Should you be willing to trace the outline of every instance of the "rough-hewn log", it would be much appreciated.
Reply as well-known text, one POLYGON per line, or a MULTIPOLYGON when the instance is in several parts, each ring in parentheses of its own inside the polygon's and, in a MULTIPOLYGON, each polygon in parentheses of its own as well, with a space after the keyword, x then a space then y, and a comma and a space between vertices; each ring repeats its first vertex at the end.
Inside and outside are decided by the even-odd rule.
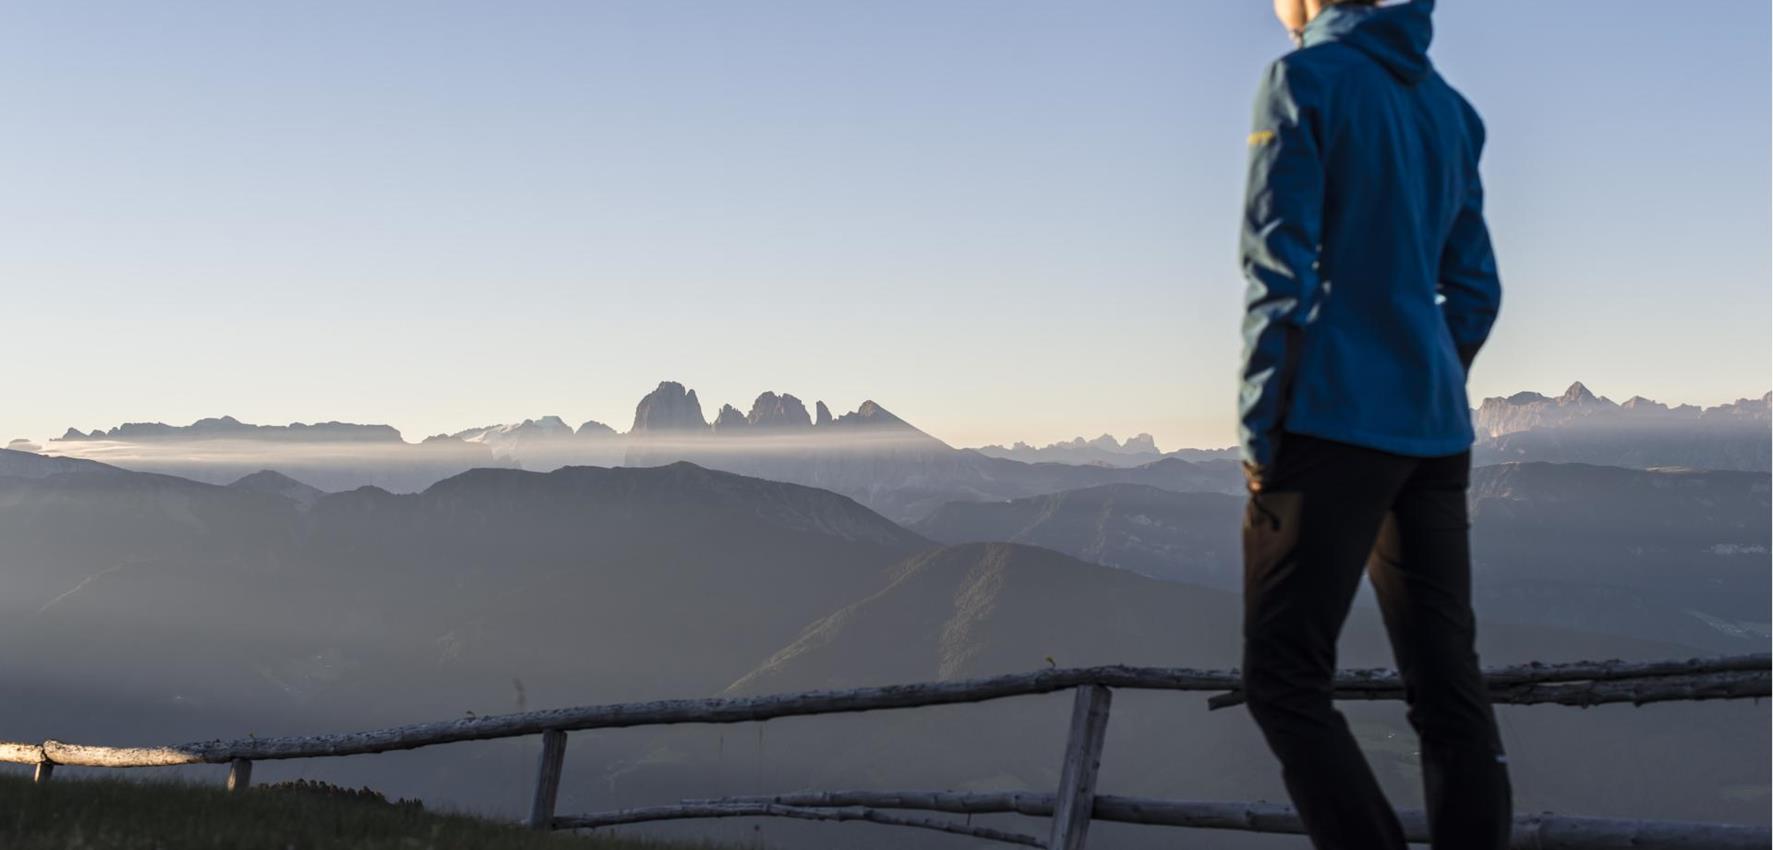
MULTIPOLYGON (((1606 660, 1559 663, 1530 662, 1525 664, 1490 669, 1484 673, 1486 680, 1492 687, 1532 682, 1560 682, 1635 678, 1716 672, 1749 671, 1766 671, 1773 662, 1773 656, 1762 654, 1645 661, 1606 660)), ((1385 674, 1396 677, 1395 671, 1383 670, 1385 674)))
MULTIPOLYGON (((1054 669, 960 681, 923 683, 752 697, 675 700, 578 707, 471 718, 341 734, 197 742, 174 747, 126 748, 74 745, 50 740, 42 745, 0 743, 0 761, 32 764, 45 758, 59 764, 110 767, 151 766, 351 755, 410 749, 453 742, 536 735, 550 728, 564 731, 689 723, 736 723, 784 717, 980 702, 1007 697, 1041 694, 1090 685, 1118 688, 1199 691, 1233 691, 1241 685, 1237 672, 1115 666, 1094 668, 1054 669)), ((1686 674, 1633 679, 1610 678, 1606 687, 1592 681, 1559 691, 1553 684, 1604 678, 1624 663, 1503 668, 1505 687, 1495 695, 1496 702, 1592 705, 1608 702, 1644 703, 1656 700, 1768 696, 1773 680, 1768 673, 1768 654, 1676 662, 1686 674)), ((1338 675, 1335 696, 1340 699, 1397 699, 1403 688, 1391 672, 1355 671, 1338 675)))
POLYGON ((554 815, 564 760, 567 733, 560 730, 545 730, 542 736, 542 744, 531 811, 527 823, 531 829, 550 830, 554 815))
MULTIPOLYGON (((768 803, 804 807, 840 807, 856 805, 880 809, 914 809, 959 814, 1009 813, 1049 818, 1053 812, 1055 795, 1041 792, 1003 791, 980 792, 835 790, 831 791, 803 791, 772 795, 737 796, 718 798, 685 799, 682 803, 688 805, 759 804, 768 803)), ((1102 800, 1112 799, 1107 795, 1098 795, 1095 810, 1102 811, 1102 800)))
POLYGON ((8 742, 0 742, 0 762, 19 764, 34 764, 45 760, 41 745, 24 743, 8 742))
POLYGON ((164 766, 199 763, 228 763, 238 758, 252 759, 249 753, 222 753, 214 758, 202 758, 187 746, 173 747, 114 747, 72 744, 49 739, 40 746, 44 756, 58 764, 103 767, 131 767, 164 766))
POLYGON ((1773 841, 1769 828, 1723 824, 1611 819, 1567 816, 1537 815, 1516 819, 1510 846, 1519 850, 1589 850, 1593 848, 1632 848, 1636 850, 1765 850, 1773 841))
POLYGON ((1099 685, 1090 685, 1077 689, 1068 733, 1048 845, 1051 850, 1083 850, 1089 826, 1111 704, 1111 690, 1099 685))
MULTIPOLYGON (((1768 696, 1769 668, 1773 661, 1768 655, 1738 655, 1720 658, 1688 658, 1655 662, 1575 662, 1571 664, 1520 664, 1484 672, 1491 702, 1509 704, 1564 704, 1578 706, 1612 703, 1641 704, 1768 696)), ((1341 671, 1334 682, 1336 699, 1401 699, 1404 686, 1396 672, 1372 668, 1367 671, 1341 671)), ((1207 708, 1227 708, 1244 702, 1241 687, 1207 700, 1207 708)))
POLYGON ((665 806, 622 810, 598 815, 554 818, 554 829, 585 829, 651 821, 690 818, 761 817, 784 817, 828 821, 860 821, 935 830, 960 835, 1040 848, 1046 845, 1035 836, 945 821, 899 817, 859 806, 819 809, 764 803, 708 804, 665 806))
POLYGON ((1773 690, 1773 675, 1766 670, 1755 672, 1724 672, 1594 681, 1578 683, 1524 683, 1493 690, 1493 702, 1518 705, 1552 704, 1581 707, 1626 703, 1637 705, 1671 701, 1695 701, 1763 697, 1773 690))
MULTIPOLYGON (((1516 816, 1511 846, 1520 850, 1593 850, 1629 847, 1638 850, 1744 850, 1768 847, 1773 835, 1767 827, 1694 822, 1576 817, 1544 813, 1516 816)), ((1055 795, 1026 792, 874 791, 810 791, 767 796, 750 796, 683 801, 690 806, 776 804, 810 808, 856 806, 878 809, 924 810, 960 814, 1010 813, 1038 817, 1053 815, 1055 795)), ((1164 826, 1303 835, 1301 822, 1289 806, 1263 802, 1187 802, 1098 794, 1092 814, 1094 820, 1164 826)), ((1429 839, 1425 815, 1420 809, 1399 811, 1408 841, 1425 844, 1429 839)), ((674 807, 657 807, 649 811, 667 814, 674 807)))
MULTIPOLYGON (((1669 701, 1693 701, 1761 697, 1773 690, 1773 674, 1767 670, 1751 671, 1731 670, 1689 674, 1602 678, 1586 681, 1520 681, 1499 685, 1492 683, 1490 690, 1492 702, 1499 704, 1528 705, 1552 704, 1581 707, 1622 703, 1637 705, 1669 701)), ((1338 700, 1390 700, 1402 698, 1402 684, 1394 678, 1344 681, 1340 676, 1333 695, 1338 700)), ((1243 694, 1240 690, 1210 697, 1208 703, 1210 710, 1243 704, 1243 694)))
POLYGON ((548 729, 576 730, 690 723, 738 723, 785 717, 980 702, 1007 697, 1049 693, 1089 684, 1181 690, 1224 690, 1234 680, 1231 673, 1179 669, 1107 667, 1103 668, 1055 669, 961 681, 920 683, 751 697, 670 700, 569 708, 476 717, 342 734, 195 742, 174 747, 129 749, 79 746, 51 741, 43 745, 51 760, 65 764, 119 767, 228 762, 236 758, 262 760, 351 755, 410 749, 453 742, 536 735, 548 729))

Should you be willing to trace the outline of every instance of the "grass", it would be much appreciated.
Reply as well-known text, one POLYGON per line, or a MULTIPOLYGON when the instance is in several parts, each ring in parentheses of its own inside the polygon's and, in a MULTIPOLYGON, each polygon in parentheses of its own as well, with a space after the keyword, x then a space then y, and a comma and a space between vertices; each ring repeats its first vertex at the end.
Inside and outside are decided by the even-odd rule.
POLYGON ((0 776, 0 846, 12 850, 384 850, 451 850, 471 848, 513 850, 719 850, 715 844, 697 845, 530 831, 513 824, 463 815, 429 812, 414 804, 386 802, 374 794, 352 794, 311 787, 261 786, 235 796, 211 785, 115 778, 55 780, 39 787, 26 777, 0 776))

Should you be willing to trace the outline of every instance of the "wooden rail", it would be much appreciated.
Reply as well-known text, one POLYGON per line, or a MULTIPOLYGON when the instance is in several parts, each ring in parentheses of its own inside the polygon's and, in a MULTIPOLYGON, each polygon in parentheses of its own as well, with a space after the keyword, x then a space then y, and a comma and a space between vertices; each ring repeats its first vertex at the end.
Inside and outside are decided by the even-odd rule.
MULTIPOLYGON (((774 815, 767 806, 809 809, 915 810, 959 814, 1016 814, 1035 817, 1053 817, 1056 796, 1027 792, 877 791, 830 791, 683 801, 680 805, 634 808, 586 816, 557 818, 558 829, 582 829, 688 818, 774 815)), ((1769 845, 1768 829, 1740 825, 1529 814, 1515 817, 1511 846, 1525 850, 1550 850, 1554 848, 1631 848, 1645 850, 1709 848, 1713 850, 1765 850, 1769 845)), ((1302 835, 1306 832, 1296 813, 1288 806, 1262 802, 1192 802, 1098 794, 1090 816, 1093 820, 1134 824, 1302 835)), ((1429 832, 1425 813, 1419 809, 1398 811, 1408 842, 1428 843, 1429 832)))
MULTIPOLYGON (((125 768, 209 763, 230 765, 228 788, 246 789, 256 760, 326 757, 405 750, 456 742, 541 734, 543 742, 529 824, 534 829, 578 829, 671 818, 772 816, 822 820, 860 820, 931 829, 1058 850, 1082 850, 1090 820, 1279 832, 1300 832, 1290 808, 1244 803, 1196 803, 1116 797, 1094 793, 1113 688, 1215 692, 1211 709, 1241 703, 1241 677, 1237 671, 1110 666, 1048 670, 975 679, 745 697, 655 701, 524 712, 332 735, 204 741, 166 747, 106 747, 47 741, 40 744, 0 742, 0 761, 34 765, 38 782, 48 781, 57 765, 125 768), (815 792, 766 798, 734 798, 572 817, 554 815, 568 731, 655 725, 754 722, 775 718, 979 702, 1066 690, 1076 691, 1060 786, 1056 795, 998 794, 955 795, 938 792, 815 792), (1046 839, 949 822, 911 819, 880 812, 887 807, 953 812, 1011 812, 1052 818, 1046 839)), ((1485 674, 1494 703, 1590 706, 1604 704, 1765 697, 1773 690, 1773 657, 1758 654, 1717 658, 1640 662, 1608 661, 1550 665, 1537 663, 1493 669, 1485 674)), ((1525 848, 1731 848, 1769 845, 1769 829, 1715 824, 1601 819, 1536 815, 1516 820, 1515 846, 1525 848)), ((1338 673, 1332 695, 1343 700, 1401 700, 1404 687, 1394 671, 1360 670, 1338 673)), ((1412 841, 1427 840, 1419 812, 1404 816, 1412 841)))

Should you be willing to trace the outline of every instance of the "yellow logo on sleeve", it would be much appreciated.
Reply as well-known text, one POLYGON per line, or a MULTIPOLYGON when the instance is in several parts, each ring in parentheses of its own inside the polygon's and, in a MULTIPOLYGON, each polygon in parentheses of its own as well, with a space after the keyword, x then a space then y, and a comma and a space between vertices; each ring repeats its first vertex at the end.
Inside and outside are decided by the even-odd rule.
POLYGON ((1268 142, 1274 139, 1277 133, 1273 130, 1265 129, 1250 133, 1248 137, 1248 145, 1255 146, 1268 142))

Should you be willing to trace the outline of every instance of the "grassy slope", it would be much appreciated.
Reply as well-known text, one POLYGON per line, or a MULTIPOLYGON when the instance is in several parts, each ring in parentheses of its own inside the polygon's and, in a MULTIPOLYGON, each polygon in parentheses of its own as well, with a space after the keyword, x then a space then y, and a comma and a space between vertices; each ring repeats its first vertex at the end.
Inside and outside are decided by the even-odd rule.
POLYGON ((431 813, 412 807, 275 788, 256 788, 238 796, 214 787, 180 783, 107 779, 54 781, 43 786, 34 786, 28 778, 0 776, 0 846, 12 850, 208 850, 333 850, 340 847, 355 850, 453 850, 460 847, 505 850, 552 848, 559 850, 690 850, 688 845, 533 832, 508 824, 459 815, 431 813))

